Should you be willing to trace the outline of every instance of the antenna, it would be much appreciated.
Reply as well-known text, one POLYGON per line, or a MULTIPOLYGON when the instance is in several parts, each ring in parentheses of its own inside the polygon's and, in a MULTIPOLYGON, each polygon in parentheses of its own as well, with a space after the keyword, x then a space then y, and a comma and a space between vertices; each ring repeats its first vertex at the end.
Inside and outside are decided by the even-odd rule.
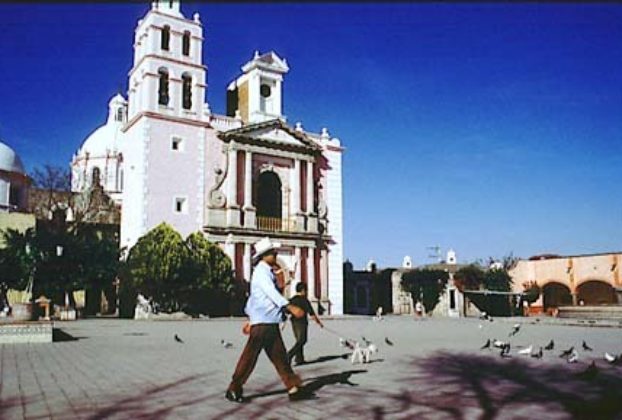
POLYGON ((442 259, 441 258, 441 247, 438 245, 434 245, 436 246, 430 246, 426 248, 426 249, 434 251, 435 252, 431 255, 428 255, 428 258, 434 258, 436 259, 438 263, 440 263, 442 259))

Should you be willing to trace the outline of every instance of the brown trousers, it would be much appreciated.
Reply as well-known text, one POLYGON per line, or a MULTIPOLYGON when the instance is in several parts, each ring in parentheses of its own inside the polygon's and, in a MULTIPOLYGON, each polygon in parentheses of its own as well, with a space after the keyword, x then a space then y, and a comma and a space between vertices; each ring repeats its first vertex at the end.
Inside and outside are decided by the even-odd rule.
POLYGON ((288 390, 295 386, 301 386, 301 379, 293 372, 287 360, 287 356, 280 332, 279 324, 257 324, 251 326, 249 338, 239 359, 230 384, 228 389, 237 392, 241 392, 243 386, 246 382, 254 369, 259 355, 262 349, 265 351, 268 357, 275 367, 281 379, 288 390))

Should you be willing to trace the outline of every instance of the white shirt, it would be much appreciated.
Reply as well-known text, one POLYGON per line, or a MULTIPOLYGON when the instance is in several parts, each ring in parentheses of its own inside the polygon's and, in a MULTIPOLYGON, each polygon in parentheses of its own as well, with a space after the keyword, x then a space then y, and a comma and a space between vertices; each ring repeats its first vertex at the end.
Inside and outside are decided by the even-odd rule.
POLYGON ((250 295, 245 307, 245 312, 249 317, 251 325, 263 323, 278 324, 281 320, 282 309, 289 304, 288 300, 283 297, 276 288, 274 275, 270 266, 265 261, 260 261, 255 268, 250 283, 250 295))

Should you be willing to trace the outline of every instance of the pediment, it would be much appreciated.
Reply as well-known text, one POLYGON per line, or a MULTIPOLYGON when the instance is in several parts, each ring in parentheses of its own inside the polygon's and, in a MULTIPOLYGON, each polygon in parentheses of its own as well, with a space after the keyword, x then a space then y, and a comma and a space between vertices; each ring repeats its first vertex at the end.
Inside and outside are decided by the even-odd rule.
POLYGON ((222 133, 223 138, 241 139, 259 144, 269 144, 275 146, 282 145, 282 146, 302 148, 314 150, 318 150, 319 146, 317 145, 303 133, 295 130, 289 127, 279 120, 256 124, 232 130, 222 133))

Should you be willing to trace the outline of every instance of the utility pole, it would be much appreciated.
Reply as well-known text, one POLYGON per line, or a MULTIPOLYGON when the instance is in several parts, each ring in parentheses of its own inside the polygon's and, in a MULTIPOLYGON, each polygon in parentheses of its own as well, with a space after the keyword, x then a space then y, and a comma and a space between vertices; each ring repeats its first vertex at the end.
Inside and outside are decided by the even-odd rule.
POLYGON ((438 245, 434 245, 436 246, 430 246, 425 249, 432 250, 433 252, 433 254, 432 255, 428 255, 428 258, 432 258, 436 259, 436 263, 440 263, 442 259, 441 256, 441 247, 438 245))

